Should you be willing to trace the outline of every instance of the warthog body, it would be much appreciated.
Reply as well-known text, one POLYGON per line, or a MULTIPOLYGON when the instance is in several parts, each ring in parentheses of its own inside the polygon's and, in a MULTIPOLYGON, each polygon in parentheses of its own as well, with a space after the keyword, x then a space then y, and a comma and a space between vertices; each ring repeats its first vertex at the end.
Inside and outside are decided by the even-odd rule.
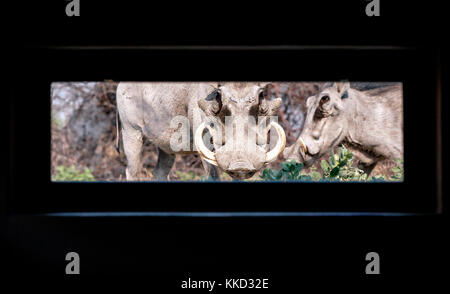
POLYGON ((311 166, 314 162, 325 154, 329 154, 330 150, 340 144, 344 144, 359 160, 363 169, 370 174, 377 164, 386 159, 403 159, 403 123, 402 90, 401 83, 365 91, 360 91, 350 88, 350 83, 336 83, 324 87, 320 93, 307 99, 307 111, 303 130, 295 144, 285 149, 284 154, 285 158, 302 162, 307 166, 311 166))
MULTIPOLYGON (((176 154, 199 153, 208 176, 218 179, 218 171, 215 166, 219 166, 234 179, 244 179, 250 177, 266 163, 274 159, 284 148, 285 139, 281 127, 275 123, 271 125, 275 128, 281 139, 274 150, 268 152, 254 141, 248 140, 233 140, 222 131, 218 131, 218 127, 224 129, 225 118, 229 118, 233 121, 248 121, 249 117, 269 116, 277 113, 281 103, 281 99, 269 100, 263 96, 267 84, 244 83, 120 83, 117 89, 117 105, 122 127, 123 144, 128 163, 126 171, 127 180, 137 180, 141 178, 141 152, 144 136, 157 146, 159 152, 157 165, 153 172, 154 180, 166 180, 169 172, 174 162, 176 154), (214 151, 207 148, 203 139, 203 130, 208 130, 213 142, 214 151), (230 148, 231 140, 239 148, 230 148), (188 144, 174 144, 180 141, 188 144)), ((247 137, 252 130, 261 135, 261 127, 247 125, 243 137, 247 137)))

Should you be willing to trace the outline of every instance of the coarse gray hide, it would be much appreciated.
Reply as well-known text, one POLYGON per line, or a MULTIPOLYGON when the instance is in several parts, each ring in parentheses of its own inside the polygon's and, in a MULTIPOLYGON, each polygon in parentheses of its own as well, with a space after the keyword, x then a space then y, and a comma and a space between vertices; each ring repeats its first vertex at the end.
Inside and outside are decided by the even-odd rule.
POLYGON ((143 180, 141 157, 141 153, 144 136, 159 148, 158 162, 153 173, 154 180, 166 180, 174 162, 176 154, 200 153, 207 177, 219 178, 218 167, 235 179, 243 180, 252 176, 269 162, 274 160, 284 150, 285 138, 283 130, 276 122, 260 124, 264 117, 276 116, 281 104, 281 98, 271 100, 267 98, 267 83, 182 83, 141 83, 121 82, 117 89, 117 104, 121 125, 123 145, 127 159, 126 180, 143 180), (274 130, 277 138, 275 146, 270 150, 270 144, 266 144, 269 130, 274 130), (226 132, 226 123, 230 123, 234 132, 226 132))

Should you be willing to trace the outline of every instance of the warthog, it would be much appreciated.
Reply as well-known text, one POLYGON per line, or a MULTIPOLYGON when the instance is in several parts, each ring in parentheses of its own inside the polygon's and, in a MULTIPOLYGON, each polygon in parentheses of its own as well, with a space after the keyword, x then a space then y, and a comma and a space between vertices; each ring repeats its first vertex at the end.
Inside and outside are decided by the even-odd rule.
POLYGON ((268 83, 135 83, 120 83, 117 89, 117 105, 120 118, 124 150, 128 163, 126 170, 127 180, 137 180, 141 178, 141 152, 144 136, 157 146, 159 154, 157 164, 153 172, 154 180, 166 180, 174 162, 176 154, 199 153, 207 175, 215 179, 220 178, 216 165, 235 179, 245 179, 251 177, 266 164, 274 160, 284 149, 286 141, 284 131, 276 121, 272 120, 267 124, 262 122, 265 118, 275 116, 281 105, 281 98, 270 100, 265 95, 268 83), (266 141, 268 132, 272 127, 279 137, 272 151, 266 141), (232 133, 227 131, 227 124, 231 124, 232 133))
POLYGON ((402 89, 401 84, 395 84, 366 91, 359 91, 350 87, 349 82, 326 84, 323 90, 318 94, 307 99, 307 106, 304 127, 295 144, 285 149, 283 153, 284 158, 303 162, 306 167, 311 166, 314 162, 325 154, 329 154, 330 150, 339 144, 343 144, 359 159, 362 169, 369 175, 378 163, 386 159, 403 159, 403 128, 402 89))

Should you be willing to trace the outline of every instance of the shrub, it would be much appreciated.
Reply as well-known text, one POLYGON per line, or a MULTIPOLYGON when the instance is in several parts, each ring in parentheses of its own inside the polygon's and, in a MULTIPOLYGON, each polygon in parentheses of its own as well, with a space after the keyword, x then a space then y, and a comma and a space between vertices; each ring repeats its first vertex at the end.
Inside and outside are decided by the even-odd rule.
POLYGON ((338 147, 338 153, 334 155, 333 151, 330 152, 330 156, 328 161, 322 160, 321 165, 323 173, 323 178, 330 180, 353 181, 363 181, 367 179, 367 176, 364 171, 358 168, 353 166, 353 155, 347 148, 343 147, 338 147))
POLYGON ((282 169, 278 171, 269 169, 269 168, 264 169, 260 178, 267 180, 273 181, 282 180, 298 180, 311 181, 312 179, 311 175, 300 174, 300 172, 303 168, 303 163, 297 163, 294 161, 289 161, 281 164, 282 169))
POLYGON ((376 175, 370 178, 370 180, 377 181, 387 181, 385 180, 394 181, 403 181, 404 175, 403 160, 399 159, 397 159, 396 162, 396 166, 395 166, 391 169, 393 173, 393 175, 389 178, 383 175, 376 175))
POLYGON ((92 172, 89 168, 85 168, 84 171, 80 171, 73 165, 69 167, 68 167, 61 165, 56 168, 57 172, 52 178, 53 181, 95 181, 95 177, 93 176, 92 172))
POLYGON ((403 161, 397 159, 397 165, 392 170, 394 174, 391 178, 387 179, 384 175, 378 175, 368 178, 366 173, 362 170, 354 166, 353 155, 346 147, 339 147, 336 155, 332 150, 328 160, 322 160, 320 164, 322 170, 322 174, 318 172, 316 167, 311 167, 309 174, 305 173, 303 170, 303 164, 290 161, 282 163, 280 171, 265 168, 260 176, 261 179, 271 181, 369 181, 387 181, 385 180, 399 181, 403 180, 403 161))
POLYGON ((404 173, 403 160, 399 159, 396 160, 397 165, 393 168, 392 169, 393 175, 390 179, 394 181, 403 181, 404 177, 404 173))

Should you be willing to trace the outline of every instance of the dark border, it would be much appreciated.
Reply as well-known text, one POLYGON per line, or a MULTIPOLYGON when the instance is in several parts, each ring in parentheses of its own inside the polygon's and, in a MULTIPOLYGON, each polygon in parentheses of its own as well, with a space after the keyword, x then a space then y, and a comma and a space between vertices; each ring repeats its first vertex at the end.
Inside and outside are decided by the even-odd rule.
POLYGON ((306 212, 335 211, 432 213, 442 211, 436 199, 440 199, 439 134, 429 131, 436 128, 436 112, 439 106, 437 63, 437 49, 401 47, 326 47, 319 49, 315 47, 266 47, 235 48, 227 46, 210 49, 206 46, 199 48, 162 48, 92 47, 74 47, 26 48, 21 51, 22 63, 16 79, 17 86, 27 76, 35 77, 22 92, 13 93, 13 135, 12 178, 9 211, 25 213, 67 211, 229 211, 302 211, 306 212), (323 81, 330 80, 401 81, 404 89, 405 159, 405 181, 401 183, 176 183, 51 183, 49 165, 50 135, 47 128, 47 136, 42 135, 43 126, 49 127, 50 83, 54 81, 95 81, 108 79, 142 81, 223 80, 323 81), (47 166, 46 172, 40 171, 24 184, 19 173, 28 167, 22 155, 31 138, 35 152, 48 155, 37 158, 40 166, 47 166), (416 132, 420 126, 426 130, 421 136, 437 153, 429 155, 435 159, 422 163, 422 167, 429 172, 418 177, 414 170, 416 154, 422 150, 417 144, 416 132), (278 68, 274 63, 289 64, 294 68, 278 68), (437 103, 423 103, 423 97, 430 97, 437 103), (29 132, 30 123, 36 130, 29 132), (422 115, 420 124, 416 114, 422 115), (180 192, 187 192, 188 195, 180 196, 180 192))

